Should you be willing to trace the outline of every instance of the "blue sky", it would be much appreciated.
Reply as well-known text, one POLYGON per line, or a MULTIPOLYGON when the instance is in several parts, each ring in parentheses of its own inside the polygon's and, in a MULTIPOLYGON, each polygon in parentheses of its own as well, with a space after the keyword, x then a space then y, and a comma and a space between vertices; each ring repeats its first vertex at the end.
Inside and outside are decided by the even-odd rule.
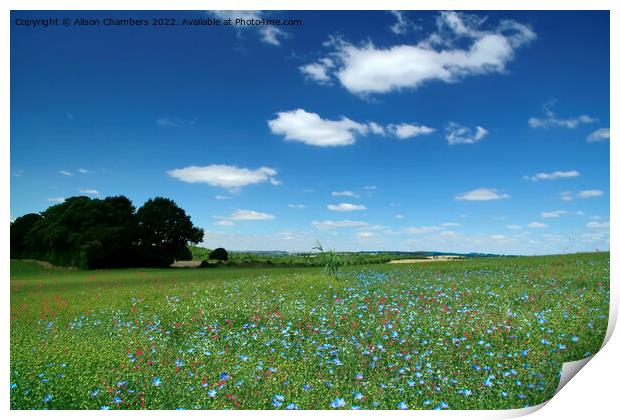
POLYGON ((124 194, 138 206, 152 196, 174 198, 206 232, 205 245, 234 249, 308 251, 318 238, 325 246, 339 250, 424 250, 526 254, 545 254, 609 248, 609 16, 607 12, 235 12, 174 12, 45 12, 45 16, 103 18, 175 17, 178 21, 210 17, 302 19, 302 26, 206 27, 56 27, 30 29, 15 25, 16 19, 42 18, 41 12, 13 12, 11 36, 11 218, 38 211, 75 194, 96 197, 124 194))

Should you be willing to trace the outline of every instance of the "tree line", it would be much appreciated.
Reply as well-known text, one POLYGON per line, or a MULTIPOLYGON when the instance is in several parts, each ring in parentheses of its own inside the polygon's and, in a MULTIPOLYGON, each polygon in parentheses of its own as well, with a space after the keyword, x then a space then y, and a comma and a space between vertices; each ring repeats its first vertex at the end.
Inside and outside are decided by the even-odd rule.
POLYGON ((129 199, 123 196, 116 196, 97 199, 81 196, 69 198, 62 203, 52 206, 40 213, 30 213, 18 218, 10 224, 10 250, 12 259, 31 258, 50 262, 55 265, 85 268, 150 267, 167 267, 176 260, 192 259, 188 244, 197 244, 203 240, 204 230, 194 226, 190 217, 172 200, 161 197, 150 199, 137 210, 129 199))

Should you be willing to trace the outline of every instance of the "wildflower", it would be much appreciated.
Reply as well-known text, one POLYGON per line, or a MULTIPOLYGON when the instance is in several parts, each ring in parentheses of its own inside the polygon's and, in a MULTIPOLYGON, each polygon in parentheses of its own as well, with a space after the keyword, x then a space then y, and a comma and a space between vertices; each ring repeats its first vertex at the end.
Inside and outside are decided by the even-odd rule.
POLYGON ((354 398, 359 400, 363 398, 363 394, 362 394, 359 392, 358 392, 354 394, 354 398))
POLYGON ((14 383, 12 383, 11 382, 10 387, 11 390, 16 388, 18 386, 14 383))
POLYGON ((299 408, 295 403, 291 403, 286 406, 287 411, 288 410, 298 410, 299 408))
POLYGON ((222 372, 220 375, 220 380, 227 381, 231 378, 230 377, 227 372, 222 372))
POLYGON ((117 404, 120 404, 122 401, 122 399, 118 397, 114 397, 113 402, 117 404))
POLYGON ((361 410, 361 407, 356 405, 352 405, 354 406, 351 406, 351 410, 361 410))
POLYGON ((403 403, 402 401, 397 404, 397 408, 400 410, 407 410, 409 409, 408 405, 404 402, 403 403))
POLYGON ((160 378, 156 377, 154 377, 152 381, 152 384, 155 386, 160 386, 161 382, 160 378))
POLYGON ((309 385, 305 384, 304 386, 303 384, 303 390, 306 391, 310 390, 312 387, 309 385))
POLYGON ((46 403, 52 400, 53 398, 54 397, 50 394, 48 394, 44 397, 43 402, 46 403))
POLYGON ((342 398, 335 398, 330 404, 331 407, 334 408, 340 408, 345 406, 346 404, 345 400, 342 398))
POLYGON ((102 407, 101 405, 100 410, 109 410, 110 408, 109 406, 105 405, 103 406, 102 407))
POLYGON ((99 395, 100 391, 99 389, 95 389, 95 390, 91 392, 91 397, 97 397, 99 395))
POLYGON ((208 396, 214 398, 216 396, 217 392, 216 390, 209 390, 208 392, 208 396))

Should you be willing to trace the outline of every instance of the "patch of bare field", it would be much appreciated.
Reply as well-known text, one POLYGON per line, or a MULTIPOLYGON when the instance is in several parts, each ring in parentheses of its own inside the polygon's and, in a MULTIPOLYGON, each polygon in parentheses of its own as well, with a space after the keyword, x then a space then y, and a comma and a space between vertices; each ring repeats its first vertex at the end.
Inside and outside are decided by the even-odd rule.
POLYGON ((419 263, 423 263, 453 261, 461 261, 466 259, 464 257, 456 256, 438 256, 436 257, 430 257, 418 259, 406 259, 392 260, 387 263, 392 264, 398 264, 419 263))

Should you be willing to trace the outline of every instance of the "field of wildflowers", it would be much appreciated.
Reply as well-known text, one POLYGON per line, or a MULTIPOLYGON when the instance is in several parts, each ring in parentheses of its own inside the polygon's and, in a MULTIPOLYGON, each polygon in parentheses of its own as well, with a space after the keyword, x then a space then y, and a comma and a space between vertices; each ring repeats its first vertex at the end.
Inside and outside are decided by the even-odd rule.
POLYGON ((563 362, 587 357, 600 349, 607 326, 609 299, 609 252, 560 256, 476 259, 454 262, 346 267, 336 278, 323 275, 321 268, 117 270, 83 271, 46 268, 31 262, 11 261, 11 331, 10 392, 12 409, 500 409, 530 406, 546 401, 554 394, 563 362))

